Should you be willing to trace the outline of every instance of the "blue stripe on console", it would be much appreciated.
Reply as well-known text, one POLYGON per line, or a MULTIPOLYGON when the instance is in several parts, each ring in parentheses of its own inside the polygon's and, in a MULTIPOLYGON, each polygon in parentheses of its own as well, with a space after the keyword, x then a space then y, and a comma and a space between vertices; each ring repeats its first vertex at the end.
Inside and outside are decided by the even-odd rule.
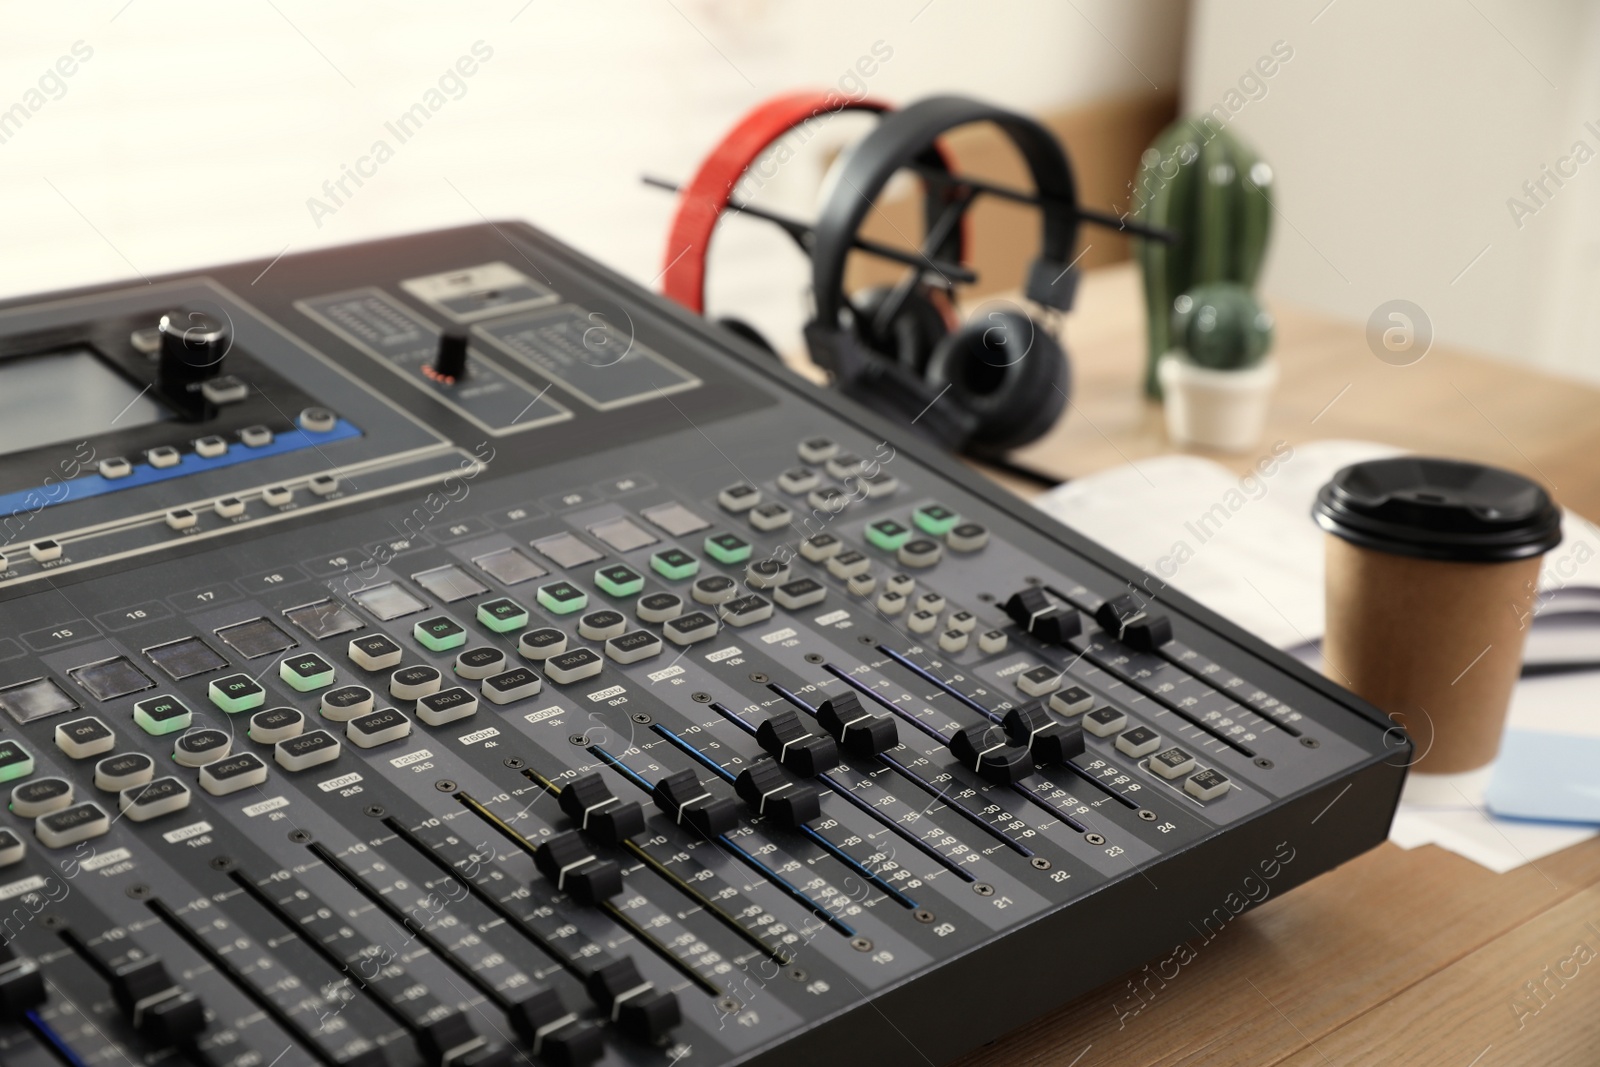
POLYGON ((177 464, 166 468, 155 468, 146 463, 134 464, 132 473, 124 478, 108 479, 97 473, 87 475, 62 483, 68 491, 55 500, 48 499, 53 491, 59 493, 58 486, 32 488, 0 494, 0 514, 38 511, 40 507, 84 499, 241 464, 260 459, 304 450, 363 435, 359 428, 341 418, 333 429, 324 433, 313 433, 299 428, 280 434, 268 445, 253 448, 232 441, 228 451, 219 457, 205 458, 193 452, 184 453, 177 464))

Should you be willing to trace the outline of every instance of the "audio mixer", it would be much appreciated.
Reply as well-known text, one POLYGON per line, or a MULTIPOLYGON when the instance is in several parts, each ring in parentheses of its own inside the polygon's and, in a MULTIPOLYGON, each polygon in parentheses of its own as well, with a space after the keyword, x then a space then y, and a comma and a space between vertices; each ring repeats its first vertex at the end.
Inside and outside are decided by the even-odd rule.
POLYGON ((1370 707, 886 423, 521 223, 473 226, 0 305, 0 896, 0 1062, 9 1067, 125 1063, 246 1067, 890 1063, 950 1059, 1218 924, 1382 841, 1398 797, 1410 742, 1370 707))

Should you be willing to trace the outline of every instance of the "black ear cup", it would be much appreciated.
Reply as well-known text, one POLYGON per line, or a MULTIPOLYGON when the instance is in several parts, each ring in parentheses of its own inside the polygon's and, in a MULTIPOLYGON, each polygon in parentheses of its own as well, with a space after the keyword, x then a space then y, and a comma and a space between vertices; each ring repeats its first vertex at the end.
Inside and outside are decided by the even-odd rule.
POLYGON ((892 290, 886 286, 867 290, 852 302, 859 316, 855 323, 856 332, 870 348, 887 356, 915 375, 921 377, 935 348, 949 333, 947 322, 939 308, 921 287, 912 290, 886 327, 880 327, 876 321, 892 290))
POLYGON ((778 356, 777 351, 756 328, 743 320, 732 316, 725 316, 716 320, 717 324, 745 341, 763 350, 774 357, 778 356))
POLYGON ((924 376, 932 392, 946 391, 943 399, 972 413, 977 419, 967 450, 976 454, 995 454, 1024 445, 1043 435, 1058 418, 1070 394, 1070 372, 1064 350, 1050 334, 1027 315, 1011 310, 992 310, 963 325, 935 346, 924 376))

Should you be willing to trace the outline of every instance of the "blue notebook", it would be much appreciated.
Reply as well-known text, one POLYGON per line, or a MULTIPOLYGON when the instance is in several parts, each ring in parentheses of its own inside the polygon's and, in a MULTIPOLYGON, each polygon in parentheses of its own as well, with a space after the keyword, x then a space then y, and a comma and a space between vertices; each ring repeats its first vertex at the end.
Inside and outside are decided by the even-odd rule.
POLYGON ((1524 819, 1600 824, 1600 737, 1513 730, 1506 733, 1497 765, 1485 796, 1486 807, 1496 815, 1524 819))

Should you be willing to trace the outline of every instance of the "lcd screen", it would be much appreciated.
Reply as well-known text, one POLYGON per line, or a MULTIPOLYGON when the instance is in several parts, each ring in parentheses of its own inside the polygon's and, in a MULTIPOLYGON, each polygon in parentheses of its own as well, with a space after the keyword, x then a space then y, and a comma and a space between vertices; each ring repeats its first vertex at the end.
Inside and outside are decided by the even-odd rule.
POLYGON ((82 440, 159 421, 170 413, 149 394, 116 371, 85 347, 0 360, 0 455, 67 441, 82 440))

